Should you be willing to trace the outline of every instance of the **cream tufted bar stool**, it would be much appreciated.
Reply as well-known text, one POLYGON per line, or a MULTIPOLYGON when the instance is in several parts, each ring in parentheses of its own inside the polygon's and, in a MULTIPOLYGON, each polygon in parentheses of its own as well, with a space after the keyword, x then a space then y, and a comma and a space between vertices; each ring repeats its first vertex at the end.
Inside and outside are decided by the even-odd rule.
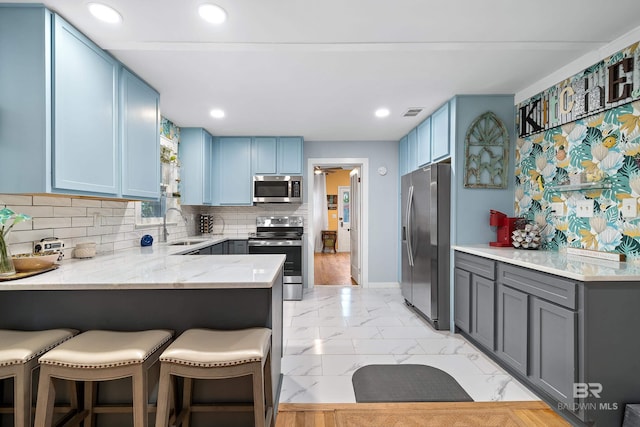
POLYGON ((36 410, 35 425, 39 427, 50 427, 52 423, 52 413, 55 397, 54 378, 85 382, 84 393, 84 410, 69 421, 72 425, 84 420, 84 427, 92 427, 96 413, 131 412, 131 404, 123 408, 102 408, 95 405, 97 382, 131 377, 133 388, 133 427, 147 427, 148 419, 148 391, 147 376, 148 370, 158 359, 159 354, 167 347, 174 332, 167 330, 153 330, 130 332, 92 330, 80 334, 41 356, 39 360, 41 367, 36 410))
POLYGON ((70 329, 54 329, 39 331, 0 330, 0 380, 14 378, 14 403, 13 410, 15 427, 27 427, 31 425, 31 412, 32 372, 38 365, 37 357, 75 335, 78 331, 70 329))
POLYGON ((173 385, 172 376, 184 377, 183 403, 181 411, 176 417, 175 425, 189 426, 191 411, 200 412, 235 411, 243 407, 253 408, 254 416, 254 426, 259 427, 268 427, 274 423, 272 383, 271 374, 271 330, 267 328, 249 328, 249 329, 225 331, 221 330, 193 329, 187 330, 166 349, 160 357, 161 366, 156 423, 156 427, 167 427, 169 422, 169 405, 171 394, 170 389, 173 385), (193 379, 220 379, 253 375, 253 404, 227 406, 221 404, 199 405, 193 408, 191 403, 192 383, 193 379))

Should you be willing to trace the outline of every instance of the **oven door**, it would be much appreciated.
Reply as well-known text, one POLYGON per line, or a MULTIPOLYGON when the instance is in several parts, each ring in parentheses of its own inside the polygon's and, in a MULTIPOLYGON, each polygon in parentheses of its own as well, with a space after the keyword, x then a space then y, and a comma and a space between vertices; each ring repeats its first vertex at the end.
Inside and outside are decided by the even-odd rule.
POLYGON ((284 272, 283 283, 302 283, 302 240, 249 240, 248 245, 248 250, 249 254, 282 254, 286 255, 284 266, 284 272))

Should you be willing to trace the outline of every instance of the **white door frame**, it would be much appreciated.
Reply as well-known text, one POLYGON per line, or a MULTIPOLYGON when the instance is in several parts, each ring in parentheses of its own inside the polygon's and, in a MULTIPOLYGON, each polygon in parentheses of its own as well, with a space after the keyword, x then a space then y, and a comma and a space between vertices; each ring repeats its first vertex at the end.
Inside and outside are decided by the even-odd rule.
MULTIPOLYGON (((306 236, 314 236, 314 205, 313 201, 314 187, 314 166, 324 166, 349 165, 360 166, 361 170, 361 181, 360 230, 360 250, 361 282, 358 286, 368 287, 368 219, 368 173, 369 163, 368 158, 308 158, 307 167, 307 175, 306 179, 307 185, 308 214, 309 220, 305 230, 309 234, 306 236)), ((309 288, 315 287, 314 268, 314 256, 315 250, 314 246, 315 238, 306 238, 307 268, 307 275, 309 288)))
POLYGON ((341 191, 347 190, 349 194, 349 221, 349 225, 350 224, 352 214, 353 212, 351 202, 351 186, 338 186, 338 199, 337 220, 338 224, 337 229, 337 252, 351 252, 350 243, 350 231, 346 230, 348 229, 350 230, 350 225, 345 229, 339 224, 344 223, 344 220, 341 220, 343 213, 340 208, 344 206, 344 202, 341 196, 341 191), (342 247, 349 246, 348 250, 341 249, 341 237, 342 239, 342 247))

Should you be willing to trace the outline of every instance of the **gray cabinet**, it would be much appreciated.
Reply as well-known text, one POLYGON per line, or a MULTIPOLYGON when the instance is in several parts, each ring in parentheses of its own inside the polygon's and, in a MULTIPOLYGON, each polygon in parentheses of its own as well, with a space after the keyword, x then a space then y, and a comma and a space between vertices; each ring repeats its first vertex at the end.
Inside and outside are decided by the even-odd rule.
POLYGON ((455 268, 454 277, 454 322, 456 326, 465 332, 470 333, 471 317, 471 273, 459 268, 455 268))
POLYGON ((473 274, 471 278, 472 297, 471 304, 471 311, 472 315, 471 322, 471 336, 488 348, 493 350, 495 345, 495 281, 473 274))
POLYGON ((637 356, 640 352, 640 341, 633 338, 636 325, 640 324, 640 282, 608 281, 591 281, 579 282, 555 275, 456 251, 455 256, 455 282, 454 317, 457 327, 474 343, 493 357, 506 370, 567 417, 572 424, 605 426, 622 424, 625 402, 640 402, 640 371, 637 356), (487 345, 487 333, 492 315, 495 319, 496 343, 495 350, 487 345), (491 271, 495 273, 496 300, 494 310, 490 309, 491 271), (574 396, 574 383, 586 387, 574 396), (470 325, 466 327, 466 313, 471 313, 470 325), (495 314, 481 313, 477 310, 491 310, 495 314), (595 396, 588 387, 594 387, 599 397, 595 396))
POLYGON ((573 386, 577 381, 576 358, 576 312, 534 297, 532 302, 533 324, 531 328, 532 338, 532 370, 530 378, 537 385, 560 402, 570 405, 574 403, 573 386))
POLYGON ((225 253, 232 255, 239 254, 248 254, 248 240, 229 240, 225 242, 227 245, 227 249, 225 253))
POLYGON ((454 295, 454 322, 457 327, 466 332, 480 344, 492 350, 495 349, 495 262, 481 257, 462 253, 456 253, 455 258, 454 295))
POLYGON ((224 250, 226 242, 222 242, 216 244, 209 247, 210 252, 208 253, 211 255, 221 255, 225 254, 225 250, 224 250))
POLYGON ((497 349, 496 354, 505 362, 524 375, 528 375, 528 354, 529 350, 528 341, 529 316, 528 303, 529 296, 525 293, 508 287, 498 283, 497 298, 497 349))

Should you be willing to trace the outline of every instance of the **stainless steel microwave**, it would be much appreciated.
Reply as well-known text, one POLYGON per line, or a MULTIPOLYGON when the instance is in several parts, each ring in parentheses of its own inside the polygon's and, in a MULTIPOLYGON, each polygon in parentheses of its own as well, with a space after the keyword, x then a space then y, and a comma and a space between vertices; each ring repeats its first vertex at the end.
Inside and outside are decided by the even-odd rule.
POLYGON ((302 203, 302 176, 276 175, 255 175, 253 178, 253 203, 302 203))

